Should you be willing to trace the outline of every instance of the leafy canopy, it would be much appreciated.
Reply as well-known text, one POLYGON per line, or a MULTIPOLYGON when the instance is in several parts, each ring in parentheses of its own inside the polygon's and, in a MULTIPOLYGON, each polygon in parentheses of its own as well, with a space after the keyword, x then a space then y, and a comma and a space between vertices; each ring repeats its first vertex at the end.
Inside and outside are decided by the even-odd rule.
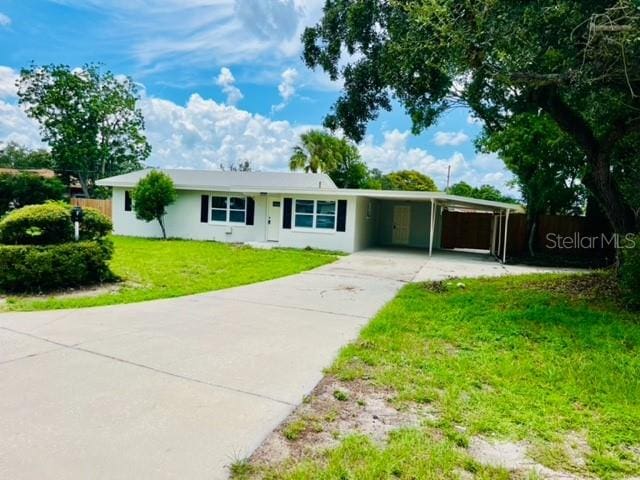
POLYGON ((6 212, 11 208, 17 209, 27 205, 40 204, 48 200, 62 200, 66 190, 62 182, 56 178, 44 178, 35 174, 25 172, 17 174, 0 174, 0 216, 6 212))
POLYGON ((415 170, 402 170, 400 171, 392 172, 382 177, 382 185, 383 189, 390 190, 415 191, 430 191, 432 192, 439 191, 433 179, 415 170))
POLYGON ((451 185, 447 191, 448 194, 472 198, 509 203, 517 203, 517 201, 512 197, 503 194, 496 188, 491 185, 485 184, 478 187, 474 187, 463 181, 451 185))
POLYGON ((150 172, 138 182, 132 193, 133 205, 134 210, 138 219, 150 222, 154 220, 158 221, 162 231, 163 236, 166 240, 166 232, 164 220, 166 213, 166 208, 177 200, 177 194, 172 179, 166 174, 156 170, 150 172))
POLYGON ((21 146, 14 142, 8 142, 0 151, 0 168, 31 169, 53 169, 53 164, 50 153, 43 149, 31 150, 21 146))
POLYGON ((640 118, 640 14, 633 0, 593 0, 581 2, 570 0, 540 0, 533 2, 515 2, 511 0, 407 0, 400 2, 377 0, 326 0, 322 21, 303 33, 305 63, 311 68, 321 67, 334 79, 344 79, 344 91, 325 120, 325 125, 333 129, 340 128, 350 137, 359 141, 364 137, 367 123, 376 117, 380 110, 390 110, 395 100, 403 105, 417 133, 432 125, 445 110, 460 105, 470 107, 489 133, 501 130, 518 114, 542 112, 575 143, 584 155, 582 182, 597 198, 617 232, 636 228, 627 201, 621 192, 619 170, 629 171, 630 166, 620 167, 621 147, 639 136, 640 118))
POLYGON ((89 64, 80 69, 71 70, 68 66, 61 65, 31 66, 22 70, 18 82, 19 101, 28 115, 40 123, 43 140, 50 145, 54 169, 68 179, 72 177, 78 179, 85 194, 89 196, 96 180, 107 176, 119 174, 139 169, 150 153, 150 147, 145 137, 143 116, 137 105, 137 88, 131 79, 114 76, 110 71, 102 71, 96 64, 89 64))

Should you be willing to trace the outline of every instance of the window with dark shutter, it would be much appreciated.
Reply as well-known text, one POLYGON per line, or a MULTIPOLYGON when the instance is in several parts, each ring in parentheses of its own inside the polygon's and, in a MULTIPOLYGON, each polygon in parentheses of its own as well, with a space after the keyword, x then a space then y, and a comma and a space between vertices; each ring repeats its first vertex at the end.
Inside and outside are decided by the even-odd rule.
POLYGON ((292 217, 292 202, 293 204, 292 198, 284 198, 283 223, 283 229, 291 229, 292 217))
POLYGON ((132 201, 131 192, 127 190, 125 193, 124 210, 128 212, 133 210, 132 209, 132 201))
POLYGON ((255 202, 253 198, 249 197, 247 197, 246 201, 246 225, 254 225, 255 207, 255 202))
POLYGON ((336 230, 339 232, 345 232, 346 230, 347 200, 338 200, 337 223, 336 230))
POLYGON ((209 195, 201 195, 201 206, 200 219, 201 223, 208 223, 209 221, 209 195))

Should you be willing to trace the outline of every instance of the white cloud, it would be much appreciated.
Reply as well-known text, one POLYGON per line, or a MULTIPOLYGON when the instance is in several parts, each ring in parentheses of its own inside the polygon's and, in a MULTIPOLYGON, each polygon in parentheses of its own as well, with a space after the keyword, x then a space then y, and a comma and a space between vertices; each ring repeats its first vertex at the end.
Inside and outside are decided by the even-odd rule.
POLYGON ((17 91, 16 82, 18 78, 18 73, 13 69, 9 67, 4 66, 0 66, 0 99, 9 98, 15 98, 17 95, 17 91))
POLYGON ((282 100, 279 104, 272 106, 272 111, 280 111, 286 107, 296 93, 296 88, 295 83, 299 74, 295 68, 287 68, 281 75, 281 81, 278 86, 278 90, 282 100))
POLYGON ((1 12, 0 13, 0 27, 8 27, 12 22, 11 18, 7 15, 1 12))
POLYGON ((470 125, 477 125, 482 126, 484 123, 481 119, 477 117, 472 114, 469 114, 467 118, 467 123, 470 125))
POLYGON ((435 133, 433 140, 437 146, 459 146, 467 142, 470 137, 462 131, 456 132, 447 132, 439 131, 435 133))
POLYGON ((221 87, 223 92, 227 95, 226 103, 229 105, 236 105, 243 97, 242 93, 235 85, 235 79, 229 68, 225 67, 222 67, 216 81, 216 84, 221 87))

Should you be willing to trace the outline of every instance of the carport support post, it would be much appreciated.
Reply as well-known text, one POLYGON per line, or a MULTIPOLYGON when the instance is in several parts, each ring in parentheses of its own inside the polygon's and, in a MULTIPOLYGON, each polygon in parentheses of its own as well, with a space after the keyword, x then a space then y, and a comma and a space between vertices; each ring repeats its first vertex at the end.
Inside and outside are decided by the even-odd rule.
POLYGON ((435 226, 435 200, 431 199, 430 225, 429 248, 429 254, 430 258, 432 256, 433 242, 433 238, 435 226))
POLYGON ((505 227, 504 236, 504 242, 503 259, 503 263, 506 263, 507 249, 508 232, 508 228, 510 209, 506 209, 505 227))

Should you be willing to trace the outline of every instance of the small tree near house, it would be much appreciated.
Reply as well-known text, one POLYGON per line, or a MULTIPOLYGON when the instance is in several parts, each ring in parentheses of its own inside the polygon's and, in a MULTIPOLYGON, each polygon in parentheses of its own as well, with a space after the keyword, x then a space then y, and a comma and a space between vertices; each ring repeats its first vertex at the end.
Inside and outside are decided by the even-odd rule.
POLYGON ((144 221, 149 222, 157 219, 162 231, 163 238, 166 239, 166 230, 164 220, 166 213, 166 208, 177 200, 177 194, 172 179, 163 172, 156 171, 152 171, 147 175, 140 179, 132 193, 133 203, 133 207, 137 218, 144 221))

